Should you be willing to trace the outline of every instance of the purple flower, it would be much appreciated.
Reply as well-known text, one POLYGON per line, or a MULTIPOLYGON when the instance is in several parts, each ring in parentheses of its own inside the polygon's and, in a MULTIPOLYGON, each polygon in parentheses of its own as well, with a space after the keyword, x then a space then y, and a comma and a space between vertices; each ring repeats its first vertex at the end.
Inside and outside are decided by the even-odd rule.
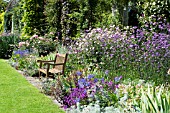
POLYGON ((22 57, 30 53, 29 52, 26 48, 26 50, 22 50, 14 51, 14 54, 17 55, 17 54, 21 56, 19 57, 22 57))
POLYGON ((109 74, 109 70, 105 70, 105 74, 108 75, 109 74))
POLYGON ((76 102, 80 102, 80 98, 76 98, 75 102, 76 100, 76 102))
POLYGON ((100 80, 103 84, 104 82, 104 78, 101 78, 100 80))
POLYGON ((77 76, 81 76, 82 74, 82 72, 78 71, 76 73, 77 76))
POLYGON ((107 84, 108 86, 112 86, 113 84, 112 80, 111 82, 110 80, 107 84))
POLYGON ((129 47, 132 48, 135 46, 131 44, 129 47))
POLYGON ((118 86, 116 83, 115 88, 119 88, 119 84, 118 86))
POLYGON ((94 83, 98 82, 98 79, 96 77, 94 80, 94 83))
POLYGON ((114 54, 110 54, 110 57, 113 57, 114 54))
POLYGON ((80 88, 84 88, 84 84, 80 82, 78 83, 79 87, 80 88))
POLYGON ((85 87, 87 83, 86 84, 86 79, 82 78, 78 80, 78 81, 79 88, 84 88, 85 87))
POLYGON ((94 78, 94 75, 90 74, 89 76, 88 74, 88 79, 94 78))
POLYGON ((86 81, 86 79, 85 78, 81 78, 77 81, 80 82, 85 83, 86 81))
POLYGON ((115 82, 119 82, 122 78, 122 76, 118 76, 120 77, 116 77, 114 78, 115 82))

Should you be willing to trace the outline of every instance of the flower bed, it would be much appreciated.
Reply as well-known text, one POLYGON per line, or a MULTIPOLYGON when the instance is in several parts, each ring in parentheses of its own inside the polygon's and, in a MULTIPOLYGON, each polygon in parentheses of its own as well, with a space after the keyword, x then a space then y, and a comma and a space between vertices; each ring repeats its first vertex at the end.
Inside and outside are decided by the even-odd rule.
POLYGON ((158 112, 167 113, 170 108, 170 103, 169 99, 170 95, 169 84, 165 85, 156 86, 153 82, 148 83, 144 80, 122 80, 122 76, 118 76, 108 81, 103 78, 97 78, 97 75, 92 74, 88 74, 84 71, 85 72, 76 71, 78 72, 73 73, 67 77, 61 77, 59 82, 59 79, 49 86, 51 92, 62 105, 66 112, 71 113, 81 112, 82 113, 109 113, 113 112, 120 113, 139 113, 146 112, 149 110, 153 112, 158 112), (158 107, 160 106, 161 108, 158 107))
MULTIPOLYGON (((66 76, 62 76, 58 79, 53 81, 43 81, 43 91, 45 94, 52 95, 62 104, 64 109, 68 112, 74 113, 75 112, 90 112, 92 111, 97 113, 104 112, 108 113, 113 112, 120 112, 139 113, 151 111, 152 112, 168 112, 170 104, 169 99, 169 85, 164 85, 170 82, 170 76, 168 71, 170 62, 170 23, 163 24, 164 20, 160 19, 160 22, 151 22, 142 28, 132 27, 127 27, 123 29, 112 25, 110 28, 102 29, 101 28, 93 29, 90 32, 82 34, 81 38, 76 40, 72 46, 68 46, 69 57, 66 66, 66 76), (154 26, 159 26, 155 30, 154 26)), ((29 40, 19 44, 20 49, 14 52, 12 59, 14 63, 18 63, 18 69, 23 69, 27 71, 37 70, 37 66, 36 59, 40 58, 40 53, 48 53, 46 46, 49 46, 51 41, 35 35, 29 40)), ((41 59, 52 59, 51 54, 46 54, 46 57, 41 57, 41 59)), ((62 48, 62 45, 58 50, 62 48)))
POLYGON ((137 27, 121 29, 119 27, 113 26, 109 28, 103 29, 99 28, 97 29, 93 29, 91 32, 83 34, 81 38, 76 41, 77 42, 68 48, 70 52, 76 54, 80 64, 88 67, 90 63, 93 66, 92 70, 97 67, 103 70, 113 70, 113 76, 116 76, 118 74, 122 75, 125 77, 134 79, 135 78, 141 78, 147 80, 153 80, 157 82, 157 83, 161 83, 162 81, 169 82, 167 77, 166 73, 169 67, 170 61, 170 23, 162 24, 161 20, 160 23, 151 23, 156 25, 154 26, 162 26, 164 29, 159 28, 155 30, 155 29, 150 28, 137 28, 137 27), (157 77, 159 77, 159 82, 157 78, 157 77))

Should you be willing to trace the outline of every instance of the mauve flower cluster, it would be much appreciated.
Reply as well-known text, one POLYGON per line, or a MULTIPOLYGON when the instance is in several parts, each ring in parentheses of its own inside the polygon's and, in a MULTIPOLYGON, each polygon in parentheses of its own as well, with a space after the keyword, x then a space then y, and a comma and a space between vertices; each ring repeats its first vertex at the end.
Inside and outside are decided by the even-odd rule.
MULTIPOLYGON (((158 73, 161 69, 165 74, 168 67, 169 62, 170 64, 170 24, 168 23, 163 23, 163 21, 159 22, 153 23, 151 21, 148 28, 140 28, 134 27, 132 28, 128 27, 124 29, 120 29, 120 28, 115 26, 111 26, 110 28, 103 29, 99 28, 91 30, 91 32, 83 34, 82 38, 78 39, 76 43, 72 46, 69 48, 72 52, 77 54, 80 61, 82 61, 82 65, 85 62, 92 63, 98 66, 99 64, 100 68, 102 68, 112 70, 122 69, 123 70, 130 67, 131 68, 136 71, 148 71, 146 70, 149 66, 153 67, 154 71, 158 73), (154 26, 158 26, 158 29, 154 28, 154 26)), ((148 25, 147 22, 146 25, 148 25)))
POLYGON ((101 99, 103 103, 103 99, 106 102, 110 102, 112 97, 114 97, 110 95, 115 95, 116 98, 115 90, 118 88, 118 84, 122 77, 123 76, 116 77, 112 80, 108 81, 104 80, 104 78, 99 79, 94 76, 96 75, 90 74, 86 77, 83 76, 82 72, 79 71, 78 70, 74 76, 75 77, 74 79, 73 77, 75 86, 74 84, 75 87, 70 88, 70 90, 68 94, 63 98, 64 100, 63 105, 64 103, 64 108, 67 108, 71 106, 76 105, 77 102, 80 102, 80 104, 85 105, 86 105, 92 102, 99 101, 100 103, 101 99))

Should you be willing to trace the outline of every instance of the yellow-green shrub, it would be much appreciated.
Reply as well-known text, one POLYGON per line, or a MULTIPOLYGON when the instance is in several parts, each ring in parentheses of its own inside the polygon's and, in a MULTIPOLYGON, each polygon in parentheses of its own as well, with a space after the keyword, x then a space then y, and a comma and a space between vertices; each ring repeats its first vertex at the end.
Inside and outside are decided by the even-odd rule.
POLYGON ((1 34, 4 30, 4 18, 5 12, 1 13, 0 14, 0 32, 1 34))

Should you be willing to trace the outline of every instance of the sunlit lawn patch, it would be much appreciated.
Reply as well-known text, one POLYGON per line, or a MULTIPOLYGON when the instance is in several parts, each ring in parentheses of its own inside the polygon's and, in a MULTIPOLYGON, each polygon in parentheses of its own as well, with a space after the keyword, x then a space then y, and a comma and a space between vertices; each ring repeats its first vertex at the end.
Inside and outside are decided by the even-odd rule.
POLYGON ((14 69, 8 65, 6 61, 2 60, 0 60, 0 111, 6 113, 64 113, 64 111, 62 110, 56 105, 48 98, 45 95, 41 94, 39 90, 38 90, 26 81, 27 80, 14 69))

